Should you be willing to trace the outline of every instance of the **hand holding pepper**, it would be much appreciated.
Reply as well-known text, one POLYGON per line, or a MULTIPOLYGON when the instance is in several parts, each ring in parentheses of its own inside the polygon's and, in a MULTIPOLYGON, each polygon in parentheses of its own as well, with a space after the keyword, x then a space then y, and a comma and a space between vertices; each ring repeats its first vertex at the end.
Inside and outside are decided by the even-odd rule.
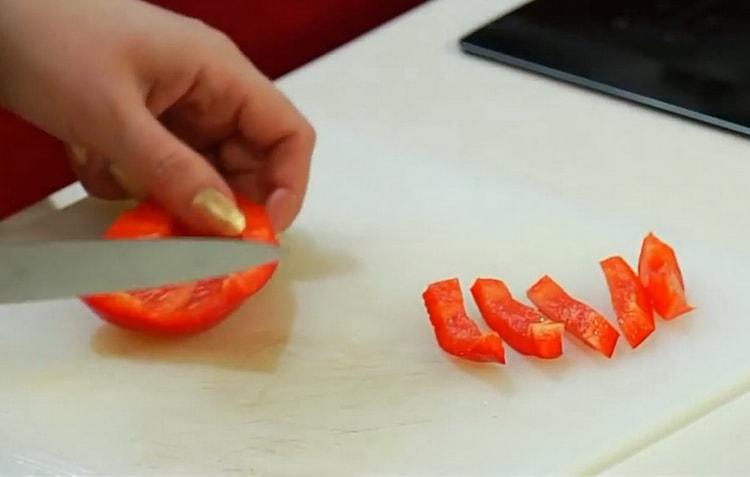
POLYGON ((306 192, 310 159, 315 141, 313 128, 282 93, 250 63, 226 36, 202 23, 136 0, 22 0, 0 0, 0 104, 67 143, 75 171, 90 194, 103 198, 150 197, 193 228, 205 232, 235 235, 245 227, 245 218, 236 207, 232 189, 266 206, 276 229, 286 229, 299 212, 306 192))

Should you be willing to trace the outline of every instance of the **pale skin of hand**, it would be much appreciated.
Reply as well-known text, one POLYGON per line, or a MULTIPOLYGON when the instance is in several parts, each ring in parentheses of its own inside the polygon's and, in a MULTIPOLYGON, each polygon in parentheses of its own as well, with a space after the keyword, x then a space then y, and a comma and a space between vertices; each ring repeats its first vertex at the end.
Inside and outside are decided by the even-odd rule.
POLYGON ((265 78, 226 36, 200 22, 136 0, 0 0, 0 104, 66 143, 74 170, 89 193, 100 198, 152 198, 199 232, 233 235, 246 224, 234 205, 233 190, 265 205, 278 231, 288 228, 300 211, 307 188, 315 131, 306 119, 269 79, 265 78))

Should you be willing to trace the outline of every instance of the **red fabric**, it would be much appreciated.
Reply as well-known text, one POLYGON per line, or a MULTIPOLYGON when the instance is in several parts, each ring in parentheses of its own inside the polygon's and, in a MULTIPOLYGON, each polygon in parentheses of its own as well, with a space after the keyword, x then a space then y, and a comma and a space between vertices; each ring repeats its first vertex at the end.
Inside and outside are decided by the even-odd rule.
MULTIPOLYGON (((150 0, 155 4, 202 20, 228 34, 251 60, 267 75, 274 79, 345 43, 369 30, 425 1, 421 0, 210 0, 150 0)), ((74 177, 67 164, 60 142, 17 118, 0 109, 0 219, 41 199, 72 182, 74 177)))
POLYGON ((424 2, 426 0, 221 0, 217 1, 201 0, 150 0, 150 2, 203 20, 210 25, 227 33, 264 73, 275 78, 290 71, 398 15, 424 2))

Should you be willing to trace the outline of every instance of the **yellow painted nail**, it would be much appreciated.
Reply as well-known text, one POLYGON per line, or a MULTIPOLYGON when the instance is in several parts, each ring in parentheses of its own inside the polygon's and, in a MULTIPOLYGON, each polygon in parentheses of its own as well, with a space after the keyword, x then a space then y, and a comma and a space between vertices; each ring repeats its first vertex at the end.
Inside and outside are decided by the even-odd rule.
POLYGON ((246 222, 244 214, 239 210, 229 198, 212 188, 207 188, 199 192, 192 201, 192 205, 202 210, 218 222, 221 227, 230 235, 237 235, 243 232, 246 227, 246 222))

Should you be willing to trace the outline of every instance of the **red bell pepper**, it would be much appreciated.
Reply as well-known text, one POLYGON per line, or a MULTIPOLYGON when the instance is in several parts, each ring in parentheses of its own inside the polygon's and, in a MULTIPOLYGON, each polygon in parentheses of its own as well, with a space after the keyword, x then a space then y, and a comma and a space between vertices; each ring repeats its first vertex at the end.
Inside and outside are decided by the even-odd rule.
POLYGON ((470 289, 482 315, 489 326, 500 335, 502 339, 521 354, 535 356, 548 359, 559 357, 562 353, 562 337, 564 330, 564 324, 551 321, 534 308, 515 300, 504 282, 499 280, 479 278, 470 289))
MULTIPOLYGON (((217 325, 248 298, 262 288, 270 279, 276 268, 277 263, 270 263, 221 278, 200 280, 192 283, 129 291, 91 295, 81 299, 103 319, 123 328, 159 334, 193 334, 217 325)), ((193 235, 161 208, 149 202, 144 202, 133 209, 125 212, 118 218, 105 235, 109 239, 124 239, 154 238, 193 235)), ((277 243, 276 235, 263 207, 237 196, 238 205, 245 215, 248 228, 237 239, 254 240, 277 243)))
POLYGON ((616 314, 619 326, 632 348, 636 348, 641 343, 655 330, 653 311, 649 297, 638 276, 623 258, 618 256, 613 256, 600 262, 603 271, 609 288, 613 308, 616 314))
POLYGON ((439 345, 443 350, 452 355, 478 362, 494 362, 505 363, 505 355, 503 343, 500 337, 494 332, 482 333, 477 325, 468 315, 465 309, 463 296, 459 281, 454 278, 430 284, 423 294, 423 299, 439 345))
POLYGON ((665 319, 670 320, 695 309, 687 302, 683 277, 674 250, 651 232, 644 238, 639 261, 639 275, 642 283, 651 299, 655 311, 665 319))
POLYGON ((610 358, 613 354, 619 335, 617 331, 602 314, 582 302, 571 297, 549 276, 544 276, 528 290, 527 294, 529 298, 541 312, 551 319, 565 324, 565 328, 589 346, 610 358))

